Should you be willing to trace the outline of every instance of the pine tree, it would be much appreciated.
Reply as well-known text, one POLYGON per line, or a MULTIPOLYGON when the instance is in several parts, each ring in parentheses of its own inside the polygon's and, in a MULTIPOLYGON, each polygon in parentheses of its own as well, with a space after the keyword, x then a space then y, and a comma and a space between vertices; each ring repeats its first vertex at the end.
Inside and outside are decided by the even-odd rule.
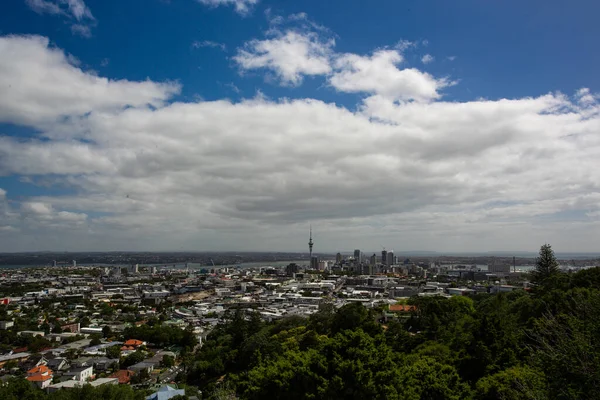
POLYGON ((534 285, 543 285, 551 280, 549 279, 556 277, 560 272, 559 264, 555 256, 554 252, 549 244, 544 244, 540 249, 539 256, 536 260, 535 268, 531 275, 531 280, 534 285))

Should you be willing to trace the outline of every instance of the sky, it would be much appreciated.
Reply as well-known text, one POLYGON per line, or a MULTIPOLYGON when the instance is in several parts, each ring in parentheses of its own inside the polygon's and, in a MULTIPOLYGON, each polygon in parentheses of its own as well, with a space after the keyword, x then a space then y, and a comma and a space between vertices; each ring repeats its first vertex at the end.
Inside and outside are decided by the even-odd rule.
POLYGON ((547 242, 560 252, 595 252, 600 234, 600 26, 597 22, 600 6, 598 1, 544 1, 350 0, 307 1, 231 0, 10 0, 0 14, 0 251, 306 251, 311 224, 316 252, 374 250, 461 252, 502 251, 534 251, 547 242))

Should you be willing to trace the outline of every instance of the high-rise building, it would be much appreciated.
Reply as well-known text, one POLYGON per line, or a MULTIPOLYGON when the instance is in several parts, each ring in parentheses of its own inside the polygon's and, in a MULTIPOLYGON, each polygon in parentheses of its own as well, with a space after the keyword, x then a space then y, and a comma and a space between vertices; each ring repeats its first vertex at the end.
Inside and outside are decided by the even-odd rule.
POLYGON ((386 262, 385 264, 389 266, 394 265, 394 255, 393 251, 389 251, 386 256, 387 256, 386 262))
POLYGON ((310 269, 313 270, 318 270, 319 268, 319 260, 317 256, 311 256, 310 269))
POLYGON ((377 264, 377 255, 375 253, 371 256, 370 261, 370 265, 374 266, 375 265, 377 264))
POLYGON ((294 274, 299 272, 299 267, 298 265, 294 263, 291 263, 286 266, 286 275, 289 276, 293 276, 294 274))
POLYGON ((75 267, 77 267, 77 263, 76 260, 73 260, 72 262, 72 266, 75 267))
POLYGON ((360 262, 360 257, 361 253, 359 249, 355 249, 354 252, 354 259, 356 262, 360 262))
POLYGON ((384 248, 384 250, 382 250, 381 257, 381 263, 385 265, 386 263, 387 265, 387 252, 384 248))
POLYGON ((338 252, 336 255, 336 264, 340 265, 342 261, 342 257, 341 253, 338 252))

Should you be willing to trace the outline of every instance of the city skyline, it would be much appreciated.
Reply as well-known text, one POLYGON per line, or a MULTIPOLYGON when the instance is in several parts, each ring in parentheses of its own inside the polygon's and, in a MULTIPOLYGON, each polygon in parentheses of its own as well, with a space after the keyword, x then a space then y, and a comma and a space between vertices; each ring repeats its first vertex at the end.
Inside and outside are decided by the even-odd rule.
POLYGON ((396 252, 536 252, 541 244, 550 243, 557 252, 596 252, 600 235, 600 102, 600 55, 596 50, 600 29, 594 18, 600 10, 600 4, 587 0, 575 8, 553 0, 542 6, 512 2, 497 4, 430 2, 386 2, 378 6, 360 1, 303 2, 256 0, 127 1, 116 4, 95 0, 21 0, 8 3, 0 21, 0 252, 57 250, 80 251, 307 251, 307 230, 316 253, 388 248, 396 252))

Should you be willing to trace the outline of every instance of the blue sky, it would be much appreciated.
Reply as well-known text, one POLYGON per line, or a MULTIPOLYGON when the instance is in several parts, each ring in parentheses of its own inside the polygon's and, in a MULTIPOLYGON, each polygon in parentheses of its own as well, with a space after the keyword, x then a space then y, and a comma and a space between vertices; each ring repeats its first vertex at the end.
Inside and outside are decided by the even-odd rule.
POLYGON ((595 251, 591 237, 600 232, 600 177, 593 169, 599 146, 598 104, 600 57, 598 49, 600 3, 590 2, 532 1, 528 2, 364 1, 167 0, 14 0, 5 5, 0 21, 5 92, 0 105, 0 181, 0 250, 138 250, 304 250, 306 225, 314 223, 323 252, 385 246, 408 250, 472 251, 487 250, 531 250, 548 240, 564 251, 595 251))

